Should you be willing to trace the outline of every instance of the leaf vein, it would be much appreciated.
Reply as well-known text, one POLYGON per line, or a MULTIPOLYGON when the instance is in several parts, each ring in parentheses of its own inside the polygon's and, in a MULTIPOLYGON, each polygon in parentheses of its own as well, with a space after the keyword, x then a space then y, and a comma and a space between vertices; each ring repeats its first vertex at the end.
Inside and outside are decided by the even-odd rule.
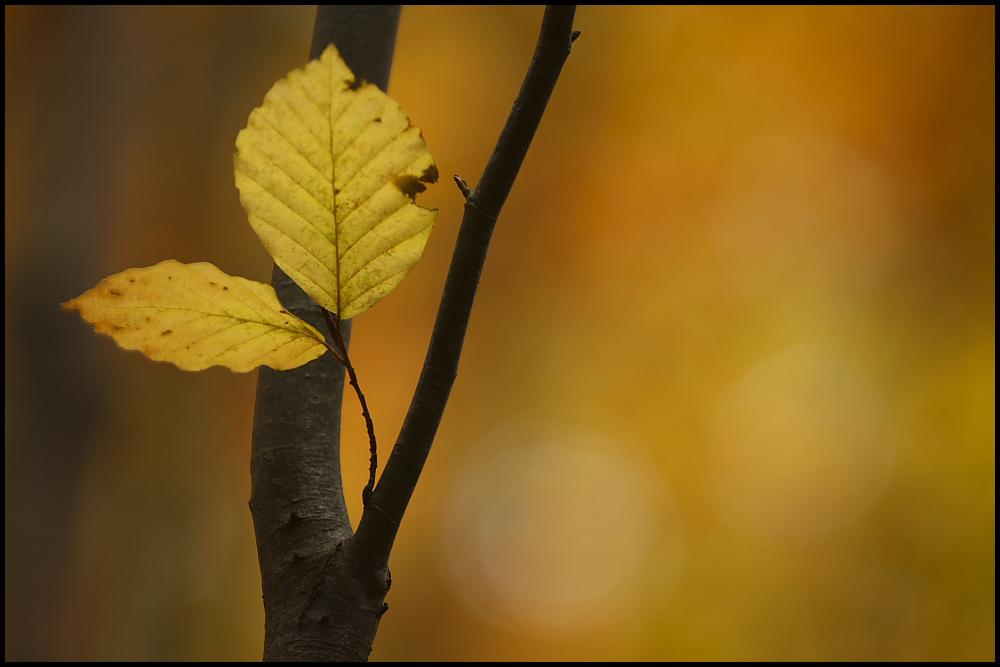
MULTIPOLYGON (((273 124, 265 117, 261 113, 260 117, 262 121, 287 143, 290 148, 290 152, 305 157, 307 163, 325 183, 332 183, 325 174, 320 167, 316 166, 302 151, 298 149, 289 137, 278 127, 273 124)), ((324 208, 329 208, 322 202, 315 195, 277 163, 258 149, 258 151, 263 159, 267 160, 275 169, 286 175, 324 208)), ((317 137, 317 145, 321 143, 317 137)), ((315 137, 311 131, 310 134, 315 137)))
POLYGON ((394 249, 416 236, 425 231, 426 227, 423 227, 395 243, 381 252, 376 256, 366 262, 361 266, 347 279, 346 283, 348 283, 352 280, 367 267, 388 254, 394 249))

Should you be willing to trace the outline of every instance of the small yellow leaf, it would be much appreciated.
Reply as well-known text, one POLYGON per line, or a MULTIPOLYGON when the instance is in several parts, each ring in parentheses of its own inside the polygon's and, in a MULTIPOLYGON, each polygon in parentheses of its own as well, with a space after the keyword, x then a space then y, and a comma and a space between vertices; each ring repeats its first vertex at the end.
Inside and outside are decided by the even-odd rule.
POLYGON ((438 212, 415 205, 413 198, 439 175, 418 128, 412 125, 398 104, 374 85, 366 82, 353 89, 355 77, 331 44, 318 59, 280 79, 266 95, 263 105, 251 113, 247 127, 238 134, 235 161, 236 184, 251 224, 278 265, 322 306, 347 320, 365 311, 393 289, 419 260, 438 212))
POLYGON ((322 335, 313 327, 285 310, 272 287, 243 278, 230 276, 210 263, 183 264, 174 260, 167 260, 149 268, 131 269, 104 279, 94 288, 62 305, 66 308, 79 310, 83 318, 94 325, 96 332, 110 335, 122 348, 139 350, 153 360, 172 362, 184 370, 200 370, 220 364, 236 372, 246 372, 264 364, 280 371, 296 368, 322 355, 327 349, 322 335))

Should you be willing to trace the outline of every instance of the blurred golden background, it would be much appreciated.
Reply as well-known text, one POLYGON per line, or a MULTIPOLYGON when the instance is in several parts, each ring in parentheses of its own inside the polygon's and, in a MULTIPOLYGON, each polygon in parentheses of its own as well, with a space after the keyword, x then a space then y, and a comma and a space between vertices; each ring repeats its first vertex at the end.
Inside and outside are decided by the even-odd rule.
MULTIPOLYGON (((603 659, 995 659, 995 8, 594 8, 577 13, 578 40, 495 233, 451 403, 393 552, 393 587, 371 658, 424 660, 603 659)), ((136 660, 259 660, 263 637, 259 571, 246 499, 255 374, 187 373, 121 350, 57 306, 112 273, 168 259, 212 262, 227 272, 267 282, 272 263, 247 223, 233 183, 234 138, 274 81, 305 62, 315 8, 7 8, 5 12, 5 657, 9 659, 136 660)), ((452 173, 476 183, 534 50, 542 8, 412 8, 403 10, 390 92, 422 130, 444 178, 420 199, 441 212, 423 260, 395 292, 355 322, 352 351, 384 448, 395 438, 418 375, 463 209, 452 173)), ((346 492, 356 522, 368 464, 364 424, 348 392, 344 441, 346 492)))

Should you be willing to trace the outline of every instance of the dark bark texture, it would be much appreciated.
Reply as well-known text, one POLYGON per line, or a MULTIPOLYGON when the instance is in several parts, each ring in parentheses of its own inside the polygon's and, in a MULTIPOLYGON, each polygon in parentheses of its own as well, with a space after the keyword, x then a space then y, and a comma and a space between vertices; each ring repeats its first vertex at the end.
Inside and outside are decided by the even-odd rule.
MULTIPOLYGON (((330 353, 296 370, 279 372, 263 366, 259 372, 251 457, 251 511, 254 520, 265 609, 264 660, 366 660, 370 653, 388 589, 388 573, 357 566, 344 544, 353 536, 343 492, 340 458, 340 429, 345 370, 330 353)), ((309 58, 318 57, 329 43, 335 43, 354 75, 387 89, 400 11, 400 6, 319 6, 309 58)), ((275 265, 271 281, 285 307, 321 331, 328 330, 320 307, 275 265)), ((343 322, 344 342, 349 342, 350 322, 343 322)))
MULTIPOLYGON (((428 455, 457 373, 462 345, 493 229, 522 163, 576 34, 572 29, 575 7, 548 7, 532 63, 480 183, 473 191, 460 183, 467 204, 425 362, 407 416, 378 483, 364 509, 357 534, 352 534, 343 493, 340 463, 340 416, 345 370, 330 354, 295 370, 280 372, 261 367, 258 382, 251 460, 251 504, 261 568, 265 616, 264 660, 367 660, 385 605, 384 600, 390 585, 388 558, 400 523, 428 455)), ((387 89, 400 7, 320 6, 310 56, 316 58, 332 41, 356 76, 387 89)), ((321 308, 275 266, 272 282, 285 307, 323 332, 326 328, 321 308)), ((348 343, 350 322, 343 322, 343 334, 348 343)))

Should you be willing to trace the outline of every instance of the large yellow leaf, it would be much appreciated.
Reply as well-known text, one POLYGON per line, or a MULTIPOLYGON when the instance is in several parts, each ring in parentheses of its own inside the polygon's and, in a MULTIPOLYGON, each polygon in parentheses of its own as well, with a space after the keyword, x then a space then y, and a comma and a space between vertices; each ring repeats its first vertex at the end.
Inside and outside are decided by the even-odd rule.
POLYGON ((122 348, 139 350, 152 359, 171 362, 185 370, 200 370, 220 364, 236 372, 246 372, 264 364, 280 371, 296 368, 322 355, 327 349, 322 335, 314 327, 285 311, 272 287, 243 278, 230 276, 210 263, 183 264, 174 260, 168 260, 151 267, 128 270, 105 279, 94 288, 62 305, 68 309, 78 309, 85 320, 93 324, 97 332, 110 335, 122 348))
POLYGON ((355 77, 331 44, 320 57, 278 81, 266 95, 263 105, 251 113, 247 127, 238 134, 235 161, 236 184, 251 224, 278 265, 318 303, 346 320, 362 313, 393 289, 420 258, 438 212, 414 204, 415 195, 437 179, 437 169, 418 128, 412 125, 398 104, 369 82, 352 89, 355 77))

